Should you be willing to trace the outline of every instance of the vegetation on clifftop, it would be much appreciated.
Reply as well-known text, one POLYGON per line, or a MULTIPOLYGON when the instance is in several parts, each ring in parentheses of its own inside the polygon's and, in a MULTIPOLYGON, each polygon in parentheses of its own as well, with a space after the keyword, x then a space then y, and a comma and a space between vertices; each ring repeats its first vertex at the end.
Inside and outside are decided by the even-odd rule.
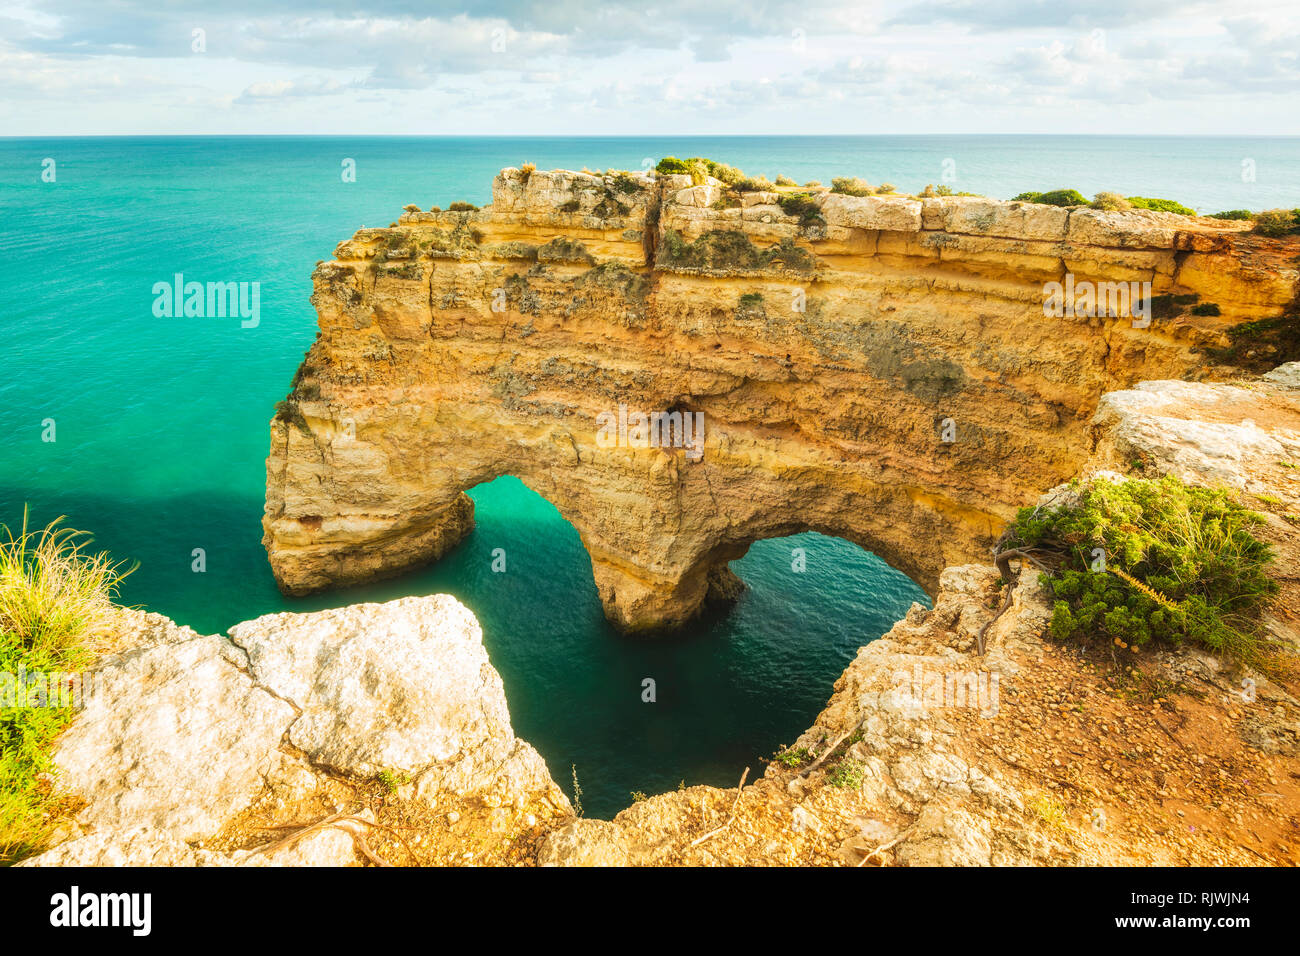
POLYGON ((1097 481, 1078 492, 1075 502, 1058 508, 1023 508, 1004 538, 1003 549, 1023 549, 1048 566, 1043 579, 1056 599, 1050 632, 1055 639, 1101 637, 1123 647, 1139 647, 1153 641, 1192 642, 1242 660, 1256 661, 1261 655, 1259 614, 1279 587, 1268 571, 1274 556, 1271 547, 1251 532, 1264 518, 1238 504, 1227 491, 1190 487, 1170 475, 1157 480, 1097 481))
POLYGON ((693 241, 688 241, 675 230, 668 230, 658 248, 657 262, 660 266, 713 271, 752 270, 779 268, 802 272, 812 271, 816 265, 814 255, 788 238, 762 251, 740 230, 711 231, 693 241))
POLYGON ((1045 192, 1033 191, 1023 192, 1013 197, 1012 201, 1020 201, 1067 207, 1088 205, 1088 200, 1075 189, 1058 189, 1045 192))
POLYGON ((22 530, 18 535, 3 527, 7 540, 0 541, 0 864, 10 863, 37 850, 48 837, 58 806, 44 775, 50 773, 52 744, 74 714, 69 698, 79 700, 80 694, 65 684, 90 663, 102 638, 119 582, 126 574, 104 554, 85 553, 86 534, 60 527, 57 520, 40 531, 27 531, 25 515, 22 530))

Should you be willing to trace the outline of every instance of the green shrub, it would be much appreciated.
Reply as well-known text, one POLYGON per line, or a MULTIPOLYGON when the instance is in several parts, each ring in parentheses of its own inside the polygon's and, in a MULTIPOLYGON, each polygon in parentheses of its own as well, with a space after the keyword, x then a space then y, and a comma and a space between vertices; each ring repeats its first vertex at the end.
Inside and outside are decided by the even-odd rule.
POLYGON ((1252 219, 1254 215, 1248 210, 1239 209, 1235 210, 1229 210, 1210 214, 1209 218, 1214 218, 1223 220, 1244 221, 1252 219))
POLYGON ((1265 519, 1235 502, 1226 491, 1190 487, 1168 475, 1158 480, 1130 479, 1121 483, 1098 481, 1082 490, 1075 505, 1046 510, 1023 508, 1008 533, 1009 547, 1033 548, 1060 557, 1060 565, 1043 576, 1056 601, 1050 631, 1053 638, 1100 637, 1139 647, 1153 640, 1177 643, 1188 641, 1243 659, 1256 658, 1260 612, 1279 587, 1267 571, 1273 559, 1272 549, 1250 532, 1265 519), (1104 550, 1105 570, 1094 570, 1094 548, 1104 550))
POLYGON ((863 783, 865 766, 861 761, 848 757, 844 757, 828 772, 826 780, 829 785, 840 788, 855 790, 860 789, 863 783))
POLYGON ((607 171, 606 175, 611 178, 610 188, 623 195, 629 195, 640 192, 642 188, 642 181, 625 171, 607 171))
POLYGON ((802 272, 812 271, 817 264, 812 253, 788 239, 763 250, 758 249, 744 232, 739 230, 719 230, 706 233, 689 243, 676 230, 667 230, 658 248, 657 261, 661 266, 708 270, 712 271, 755 270, 775 267, 802 272))
POLYGON ((1254 215, 1255 225, 1253 231, 1258 234, 1268 237, 1280 237, 1290 234, 1300 232, 1300 209, 1290 210, 1276 209, 1259 212, 1254 215))
POLYGON ((743 193, 748 192, 770 192, 775 190, 774 184, 765 178, 761 177, 754 177, 744 178, 733 184, 734 188, 739 192, 743 193))
POLYGON ((1172 200, 1156 198, 1132 196, 1126 198, 1130 205, 1135 208, 1174 213, 1186 216, 1195 216, 1196 212, 1192 209, 1172 200))
MULTIPOLYGON (((28 532, 25 515, 22 530, 16 537, 6 528, 7 541, 0 542, 0 673, 77 673, 87 666, 106 637, 119 581, 128 573, 104 555, 85 553, 85 534, 60 527, 60 518, 39 532, 28 532)), ((52 771, 50 756, 54 741, 73 714, 66 700, 50 698, 44 706, 0 707, 0 863, 10 862, 39 850, 49 834, 59 804, 37 776, 52 771)))
POLYGON ((1106 211, 1121 211, 1133 208, 1130 202, 1118 193, 1110 192, 1098 192, 1091 204, 1091 208, 1106 211))
POLYGON ((870 196, 873 191, 869 183, 860 177, 833 177, 831 192, 857 197, 870 196))
POLYGON ((795 186, 798 184, 791 178, 784 175, 778 175, 774 183, 779 186, 795 186))
POLYGON ((709 170, 711 175, 723 183, 729 185, 734 185, 740 182, 744 178, 744 174, 740 169, 726 164, 718 163, 711 163, 709 170))
POLYGON ((1025 192, 1013 197, 1013 201, 1021 201, 1052 205, 1064 207, 1089 205, 1088 200, 1075 189, 1058 189, 1046 192, 1025 192))
POLYGON ((1195 316, 1219 316, 1221 313, 1220 307, 1214 303, 1205 303, 1194 306, 1191 310, 1191 314, 1195 316))
POLYGON ((799 218, 802 226, 813 222, 824 221, 819 204, 811 194, 804 192, 783 194, 778 199, 778 203, 786 215, 794 216, 799 218))
POLYGON ((808 748, 788 748, 777 752, 773 759, 777 763, 788 769, 794 769, 812 761, 812 756, 808 748))
POLYGON ((654 170, 660 174, 690 174, 697 185, 703 182, 705 176, 711 176, 728 185, 733 185, 744 178, 744 174, 737 168, 702 157, 692 157, 684 160, 670 156, 660 160, 654 170))
POLYGON ((479 207, 468 202, 460 201, 449 203, 448 211, 455 212, 472 212, 479 211, 479 207))

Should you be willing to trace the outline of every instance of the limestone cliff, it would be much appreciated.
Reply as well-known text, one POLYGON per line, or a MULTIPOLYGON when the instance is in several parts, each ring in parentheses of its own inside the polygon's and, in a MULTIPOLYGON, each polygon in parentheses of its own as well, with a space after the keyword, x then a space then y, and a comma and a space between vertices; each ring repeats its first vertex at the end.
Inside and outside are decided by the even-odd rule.
MULTIPOLYGON (((857 651, 808 731, 739 790, 690 785, 638 801, 610 821, 577 818, 536 752, 512 733, 501 682, 486 659, 478 626, 467 609, 445 594, 308 614, 275 614, 233 627, 229 639, 195 634, 158 616, 124 610, 114 632, 119 647, 93 669, 95 693, 55 750, 58 787, 84 802, 55 845, 28 865, 332 865, 387 861, 400 864, 687 865, 1190 865, 1295 864, 1300 854, 1300 686, 1295 669, 1277 680, 1194 647, 1120 647, 1045 639, 1052 601, 1035 573, 1022 573, 1008 586, 988 564, 945 568, 932 611, 916 605, 887 634, 857 651), (1004 586, 1013 588, 1007 610, 988 628, 986 654, 975 654, 975 634, 996 615, 1004 586)), ((1267 515, 1260 532, 1276 549, 1280 593, 1264 624, 1279 647, 1300 648, 1300 362, 1259 379, 1223 384, 1152 382, 1104 396, 1086 442, 1085 479, 1123 480, 1115 468, 1236 488, 1267 515)), ((1077 492, 1067 484, 1041 498, 1048 505, 1077 492)))
POLYGON ((1224 347, 1231 327, 1281 315, 1296 298, 1298 242, 1253 237, 1239 224, 1142 211, 1115 213, 969 198, 858 198, 822 192, 803 207, 762 192, 729 197, 713 180, 505 169, 494 180, 492 205, 474 212, 407 212, 389 229, 362 229, 313 274, 320 332, 271 426, 264 542, 281 589, 297 594, 398 573, 441 556, 471 528, 473 507, 464 490, 510 473, 550 500, 581 534, 608 618, 628 630, 676 624, 693 614, 755 540, 810 530, 843 537, 877 553, 933 592, 942 568, 982 558, 1013 509, 1075 472, 1087 456, 1088 423, 1103 392, 1147 379, 1198 379, 1214 374, 1204 352, 1224 347), (1124 316, 1045 318, 1044 284, 1149 282, 1155 318, 1148 326, 1124 316), (638 447, 635 429, 601 433, 602 423, 640 413, 679 413, 703 424, 703 447, 638 447))

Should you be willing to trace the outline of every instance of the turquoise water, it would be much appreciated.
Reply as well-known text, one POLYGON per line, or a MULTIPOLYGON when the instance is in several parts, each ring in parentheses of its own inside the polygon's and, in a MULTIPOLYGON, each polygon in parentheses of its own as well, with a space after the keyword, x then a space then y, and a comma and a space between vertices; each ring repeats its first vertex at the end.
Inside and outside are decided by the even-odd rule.
POLYGON ((256 615, 446 590, 466 602, 482 621, 489 653, 505 682, 517 732, 536 745, 562 783, 576 764, 588 814, 607 817, 628 803, 630 790, 654 792, 685 782, 727 785, 810 724, 855 649, 883 633, 922 593, 912 582, 852 545, 812 535, 759 543, 735 568, 751 587, 731 614, 704 620, 671 640, 624 639, 605 625, 578 535, 551 506, 509 477, 475 489, 479 528, 439 565, 392 583, 289 601, 275 589, 259 539, 269 418, 315 333, 309 298, 311 268, 361 225, 386 225, 409 203, 444 206, 456 199, 487 202, 492 175, 504 165, 636 168, 665 154, 713 156, 755 173, 822 179, 855 173, 909 190, 942 180, 943 159, 956 159, 956 188, 1000 196, 1055 186, 1166 196, 1203 209, 1300 205, 1300 152, 1295 139, 1214 140, 975 137, 596 139, 190 138, 0 139, 0 317, 5 373, 0 379, 0 522, 15 523, 29 504, 36 524, 63 514, 116 556, 140 562, 121 597, 209 633, 256 615), (153 285, 180 272, 196 280, 261 282, 261 322, 249 330, 234 319, 159 319, 152 316, 153 285), (501 546, 510 555, 507 574, 491 574, 491 550, 501 546), (800 545, 808 550, 808 571, 792 573, 789 552, 800 545), (1255 159, 1256 182, 1241 182, 1241 158, 1255 159), (657 702, 640 701, 645 677, 656 680, 657 702), (195 547, 206 550, 206 573, 190 570, 195 547), (356 160, 356 182, 340 179, 345 157, 356 160), (45 158, 55 159, 56 182, 40 181, 45 158), (54 419, 56 442, 41 441, 47 419, 54 419))

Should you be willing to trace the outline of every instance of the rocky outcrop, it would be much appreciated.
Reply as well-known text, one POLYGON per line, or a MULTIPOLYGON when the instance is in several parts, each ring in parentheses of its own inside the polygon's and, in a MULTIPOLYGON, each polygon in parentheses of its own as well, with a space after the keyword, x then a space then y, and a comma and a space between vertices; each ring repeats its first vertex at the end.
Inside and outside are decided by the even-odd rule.
POLYGON ((933 592, 943 568, 981 559, 1013 510, 1077 471, 1088 454, 1089 423, 1102 393, 1148 379, 1198 379, 1212 373, 1201 350, 1222 347, 1234 325, 1280 315, 1296 295, 1295 241, 1253 237, 1239 224, 1144 211, 1104 212, 961 197, 918 199, 816 194, 813 207, 783 209, 781 195, 750 194, 733 204, 716 181, 505 169, 493 182, 493 203, 477 212, 409 212, 388 229, 362 229, 315 270, 313 299, 321 329, 271 427, 264 541, 281 589, 294 594, 396 574, 446 553, 473 524, 469 487, 513 474, 553 503, 580 532, 608 618, 627 630, 681 623, 698 609, 724 570, 756 540, 810 530, 842 537, 874 551, 933 592), (1044 316, 1045 287, 1068 279, 1075 283, 1151 283, 1152 323, 1116 316, 1044 316), (641 446, 636 414, 676 415, 659 442, 641 446), (703 432, 680 435, 682 417, 703 432))
MULTIPOLYGON (((1300 858, 1300 703, 1295 682, 1190 648, 1060 646, 1046 637, 1053 602, 1033 570, 1006 584, 992 566, 952 566, 941 572, 933 609, 915 605, 886 635, 858 650, 811 727, 748 785, 731 791, 696 785, 640 800, 610 821, 578 819, 531 747, 513 736, 500 681, 488 662, 474 617, 451 597, 412 598, 310 614, 269 616, 232 628, 230 641, 177 626, 159 616, 124 610, 116 631, 118 649, 93 671, 92 694, 55 752, 58 786, 85 803, 57 846, 23 865, 350 865, 372 857, 382 830, 404 835, 386 850, 404 862, 537 864, 548 866, 697 865, 1128 865, 1296 863, 1300 858), (381 794, 357 794, 357 782, 387 776, 381 794), (991 621, 984 656, 975 652, 976 635, 991 621), (267 841, 267 831, 294 833, 295 839, 267 841)), ((1271 639, 1300 650, 1300 476, 1300 367, 1285 366, 1259 379, 1224 384, 1157 381, 1105 395, 1090 426, 1083 482, 1175 472, 1189 482, 1233 487, 1266 510, 1261 533, 1276 547, 1280 594, 1264 621, 1271 639)), ((1079 494, 1072 481, 1039 496, 1048 508, 1079 494)))
MULTIPOLYGON (((1193 647, 1089 648, 1057 645, 1047 637, 1053 602, 1033 569, 1017 575, 1006 611, 994 619, 1005 595, 997 570, 984 564, 946 568, 932 610, 916 605, 886 635, 858 650, 815 722, 757 782, 735 792, 696 787, 638 802, 607 824, 554 829, 543 841, 538 859, 552 865, 590 866, 625 857, 633 865, 1014 865, 1293 864, 1300 856, 1293 836, 1300 819, 1300 704, 1292 663, 1290 687, 1255 669, 1193 647), (974 654, 975 636, 991 619, 985 655, 974 654)), ((1300 398, 1295 365, 1231 385, 1157 380, 1104 396, 1094 418, 1080 482, 1064 483, 1039 496, 1043 508, 1064 505, 1089 483, 1173 473, 1193 484, 1234 488, 1266 512, 1261 534, 1274 545, 1281 593, 1263 620, 1270 643, 1300 651, 1300 516, 1295 513, 1300 494, 1300 398)))
POLYGON ((334 780, 367 781, 383 775, 415 801, 431 805, 450 796, 484 799, 499 807, 541 800, 566 813, 569 806, 534 749, 513 735, 501 680, 487 659, 479 626, 470 612, 449 595, 436 595, 311 613, 270 615, 235 626, 227 638, 199 635, 158 615, 122 610, 116 633, 120 650, 90 673, 84 709, 61 738, 54 756, 56 785, 69 797, 84 803, 72 825, 71 839, 33 864, 316 865, 357 862, 351 835, 364 819, 353 814, 274 852, 246 849, 218 852, 199 847, 268 794, 281 806, 329 789, 334 780))

